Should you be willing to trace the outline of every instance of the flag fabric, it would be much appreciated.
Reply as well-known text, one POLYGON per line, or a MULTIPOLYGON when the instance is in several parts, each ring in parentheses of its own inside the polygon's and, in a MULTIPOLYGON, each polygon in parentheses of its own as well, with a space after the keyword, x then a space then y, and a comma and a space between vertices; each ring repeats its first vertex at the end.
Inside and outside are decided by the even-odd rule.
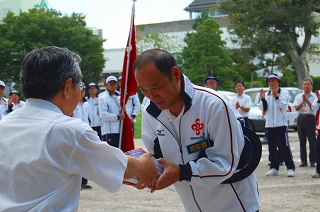
MULTIPOLYGON (((136 52, 135 29, 134 21, 135 9, 135 2, 133 2, 130 30, 125 53, 124 58, 122 73, 121 85, 120 92, 120 104, 122 108, 125 108, 128 98, 132 95, 136 94, 137 90, 137 83, 134 75, 133 68, 133 64, 137 57, 136 52)), ((129 151, 134 149, 134 141, 131 121, 127 113, 125 113, 125 119, 121 123, 120 140, 119 145, 124 152, 129 151)))

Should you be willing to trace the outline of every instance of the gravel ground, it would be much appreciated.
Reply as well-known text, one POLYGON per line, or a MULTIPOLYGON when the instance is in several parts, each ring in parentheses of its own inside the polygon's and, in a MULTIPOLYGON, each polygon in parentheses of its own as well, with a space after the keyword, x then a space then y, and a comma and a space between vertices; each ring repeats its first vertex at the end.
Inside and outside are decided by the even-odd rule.
MULTIPOLYGON (((320 179, 314 179, 310 176, 315 172, 315 168, 307 167, 300 168, 299 144, 296 132, 292 131, 289 134, 290 143, 296 167, 296 176, 291 178, 286 177, 287 172, 285 166, 280 166, 279 172, 280 176, 266 177, 265 174, 269 169, 268 164, 268 149, 266 144, 263 145, 263 151, 261 161, 255 172, 259 185, 259 190, 262 206, 260 210, 262 212, 280 211, 283 212, 311 212, 320 211, 320 179)), ((83 212, 98 212, 102 211, 123 212, 160 212, 168 211, 172 212, 179 211, 185 211, 179 197, 173 186, 155 192, 151 194, 148 190, 138 190, 130 186, 123 185, 120 190, 116 193, 111 194, 89 180, 89 184, 93 186, 92 190, 81 190, 79 207, 78 211, 83 212)), ((136 147, 143 147, 142 140, 135 140, 136 147)))

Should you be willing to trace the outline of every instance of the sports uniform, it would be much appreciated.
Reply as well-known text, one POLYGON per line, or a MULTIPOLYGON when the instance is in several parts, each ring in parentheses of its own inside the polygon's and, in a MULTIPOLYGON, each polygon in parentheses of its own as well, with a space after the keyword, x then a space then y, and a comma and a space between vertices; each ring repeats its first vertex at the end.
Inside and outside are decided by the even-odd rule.
POLYGON ((63 115, 62 111, 56 106, 48 101, 29 98, 23 108, 13 112, 3 118, 0 122, 0 155, 6 155, 6 157, 0 157, 0 163, 5 165, 0 166, 0 173, 6 173, 0 175, 0 211, 8 210, 13 211, 77 211, 79 201, 81 177, 82 176, 94 181, 99 185, 110 192, 116 192, 122 184, 124 173, 126 169, 128 159, 121 151, 110 146, 106 142, 101 142, 95 132, 91 129, 89 125, 78 119, 63 115))
POLYGON ((104 94, 103 95, 99 97, 99 113, 101 120, 101 132, 102 136, 107 137, 106 140, 111 145, 117 147, 119 142, 120 128, 120 122, 119 118, 120 110, 120 106, 119 93, 116 91, 114 95, 110 95, 110 93, 106 90, 104 94), (108 135, 111 139, 110 141, 108 139, 108 135))
POLYGON ((0 103, 1 107, 2 105, 2 110, 3 116, 7 115, 8 107, 8 100, 6 98, 2 97, 0 100, 1 105, 0 103))
POLYGON ((90 106, 90 110, 88 111, 89 113, 90 125, 95 131, 95 128, 101 128, 101 119, 99 115, 99 98, 98 96, 94 98, 88 97, 87 98, 87 102, 90 106))
POLYGON ((140 110, 140 102, 139 97, 137 92, 136 94, 135 94, 131 96, 130 95, 126 104, 126 111, 128 115, 130 118, 134 118, 135 120, 135 118, 138 114, 140 110))
POLYGON ((1 105, 0 106, 0 120, 4 117, 3 113, 3 109, 1 105))
POLYGON ((74 111, 72 115, 72 117, 77 118, 87 123, 88 125, 89 123, 89 113, 90 107, 88 103, 86 102, 79 102, 74 111))
POLYGON ((235 109, 219 95, 216 91, 193 85, 186 76, 181 75, 181 88, 184 93, 184 107, 178 116, 173 116, 169 110, 159 110, 155 104, 151 102, 143 109, 142 124, 142 138, 146 147, 149 152, 153 152, 156 158, 162 157, 167 160, 180 166, 180 180, 174 184, 175 187, 184 205, 186 211, 194 212, 199 211, 257 211, 260 207, 260 201, 258 195, 258 187, 256 179, 253 173, 248 177, 238 182, 229 184, 221 184, 222 182, 231 177, 236 170, 244 144, 243 135, 240 124, 237 120, 235 109), (204 150, 208 158, 199 158, 200 150, 204 150), (214 143, 211 148, 208 144, 209 140, 214 143))
POLYGON ((266 137, 268 141, 270 166, 270 170, 272 169, 279 170, 279 165, 277 149, 277 144, 282 153, 283 159, 288 170, 295 170, 295 166, 293 160, 291 151, 288 139, 287 130, 288 122, 286 116, 286 112, 288 103, 289 93, 284 89, 278 88, 278 96, 275 98, 270 91, 266 95, 264 100, 263 98, 259 106, 262 111, 266 111, 266 115, 265 131, 266 137), (265 106, 262 105, 265 104, 265 106))

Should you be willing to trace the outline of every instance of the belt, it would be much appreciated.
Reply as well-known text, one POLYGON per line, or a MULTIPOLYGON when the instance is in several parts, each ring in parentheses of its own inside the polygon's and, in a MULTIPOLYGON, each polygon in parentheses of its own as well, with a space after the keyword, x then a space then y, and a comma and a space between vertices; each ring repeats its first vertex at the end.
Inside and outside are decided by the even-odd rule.
POLYGON ((315 115, 311 114, 299 114, 299 116, 306 117, 315 117, 315 115))

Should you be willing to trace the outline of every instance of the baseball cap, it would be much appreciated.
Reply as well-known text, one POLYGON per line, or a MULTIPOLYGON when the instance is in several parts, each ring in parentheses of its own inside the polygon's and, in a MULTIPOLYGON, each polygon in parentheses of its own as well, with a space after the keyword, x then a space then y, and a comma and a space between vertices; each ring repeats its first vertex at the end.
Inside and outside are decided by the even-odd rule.
MULTIPOLYGON (((255 132, 248 128, 244 126, 242 127, 245 141, 246 144, 243 150, 246 158, 243 161, 244 163, 238 172, 234 173, 231 177, 221 183, 223 184, 227 184, 237 182, 244 179, 254 172, 255 168, 256 169, 260 162, 262 153, 262 145, 259 137, 255 132), (248 150, 250 149, 245 147, 247 146, 251 146, 251 150, 248 150)), ((242 157, 242 153, 241 155, 239 165, 240 165, 242 157)))
POLYGON ((0 80, 0 86, 3 86, 5 88, 6 87, 4 82, 0 80))
POLYGON ((86 89, 85 83, 81 82, 80 83, 80 89, 81 91, 85 89, 86 89))
POLYGON ((280 84, 280 80, 278 74, 274 73, 270 73, 266 78, 266 82, 268 85, 268 79, 271 78, 276 78, 279 82, 280 84))
POLYGON ((211 79, 217 82, 218 84, 219 80, 214 76, 209 76, 205 79, 204 84, 208 83, 206 82, 211 79))
POLYGON ((9 95, 14 94, 18 94, 16 95, 20 96, 19 91, 15 89, 14 89, 10 91, 9 95))
MULTIPOLYGON (((227 184, 237 182, 244 179, 254 172, 260 162, 261 157, 262 153, 262 145, 259 137, 255 132, 248 128, 244 126, 242 126, 243 133, 245 144, 241 154, 237 169, 237 172, 233 173, 231 177, 221 183, 223 184, 227 184)), ((205 150, 201 150, 199 154, 198 158, 207 157, 205 150)), ((213 142, 211 143, 210 141, 210 146, 213 146, 213 142)))
POLYGON ((87 87, 94 86, 98 89, 99 89, 97 84, 95 82, 91 82, 87 85, 89 86, 87 87))
POLYGON ((114 76, 110 76, 106 78, 106 82, 104 83, 107 83, 111 81, 115 81, 118 82, 117 78, 114 76))

